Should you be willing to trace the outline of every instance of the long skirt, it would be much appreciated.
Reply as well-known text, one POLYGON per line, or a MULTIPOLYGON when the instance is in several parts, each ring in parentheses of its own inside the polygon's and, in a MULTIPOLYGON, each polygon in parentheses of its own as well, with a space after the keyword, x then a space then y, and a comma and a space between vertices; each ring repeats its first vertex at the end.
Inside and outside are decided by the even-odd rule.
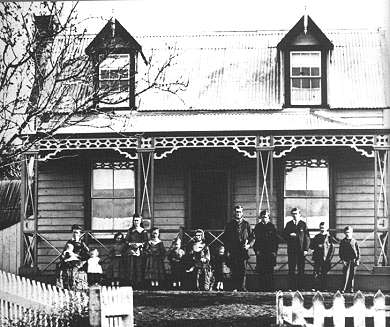
POLYGON ((164 265, 163 258, 159 256, 148 256, 146 259, 145 276, 145 280, 157 281, 161 281, 165 279, 165 270, 164 265))
POLYGON ((63 269, 60 273, 60 278, 62 281, 62 287, 70 290, 79 291, 88 289, 87 275, 85 271, 78 270, 80 269, 76 267, 69 267, 65 269, 63 269))
POLYGON ((131 286, 139 288, 143 285, 144 280, 145 264, 145 260, 144 256, 126 256, 124 261, 125 275, 125 283, 130 284, 131 286))

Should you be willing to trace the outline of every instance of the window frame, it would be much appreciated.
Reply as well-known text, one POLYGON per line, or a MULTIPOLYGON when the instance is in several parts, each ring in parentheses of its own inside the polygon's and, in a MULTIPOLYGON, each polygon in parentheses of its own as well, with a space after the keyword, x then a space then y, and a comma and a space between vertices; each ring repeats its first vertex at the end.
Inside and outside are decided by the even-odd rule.
MULTIPOLYGON (((92 230, 93 218, 93 201, 96 199, 113 199, 111 200, 120 199, 133 199, 134 203, 134 212, 130 211, 129 218, 132 217, 133 213, 137 211, 137 169, 136 162, 132 161, 114 160, 96 160, 92 161, 90 165, 89 191, 89 226, 92 230), (114 165, 116 164, 123 165, 124 169, 133 169, 134 196, 115 196, 114 191, 114 173, 112 174, 113 190, 112 196, 93 196, 93 190, 94 180, 93 173, 94 169, 109 169, 113 171, 115 169, 114 165), (96 165, 112 165, 112 168, 96 168, 96 165)), ((121 230, 123 229, 107 229, 107 233, 99 236, 100 237, 105 238, 111 230, 121 230)), ((105 230, 103 227, 103 229, 99 228, 99 230, 105 230)))
POLYGON ((298 45, 294 46, 290 46, 284 50, 283 60, 284 64, 283 70, 284 90, 284 101, 283 108, 325 108, 329 108, 328 100, 327 87, 327 74, 328 76, 327 62, 328 54, 329 50, 325 49, 318 45, 298 45), (291 52, 320 52, 320 63, 321 61, 320 70, 321 74, 320 83, 320 89, 321 99, 320 104, 292 104, 291 101, 291 52))
MULTIPOLYGON (((278 225, 282 231, 287 223, 286 218, 289 214, 289 212, 286 212, 285 203, 285 198, 291 198, 314 199, 316 198, 321 199, 328 198, 328 228, 332 229, 335 228, 335 223, 334 200, 334 176, 333 167, 330 159, 328 156, 318 155, 310 155, 302 157, 294 157, 286 158, 281 166, 281 170, 282 179, 280 196, 281 198, 282 209, 281 212, 282 216, 278 225), (327 161, 328 173, 328 197, 322 196, 285 196, 286 186, 286 176, 285 171, 286 165, 286 161, 302 160, 311 160, 314 159, 321 159, 327 161)), ((306 211, 304 216, 306 219, 306 211)), ((302 210, 304 208, 299 208, 302 210)))
MULTIPOLYGON (((290 100, 292 105, 304 105, 306 104, 304 103, 292 103, 294 99, 293 99, 292 95, 293 83, 292 84, 293 79, 308 80, 314 79, 318 79, 319 81, 319 87, 320 99, 319 103, 309 103, 305 105, 319 105, 322 103, 321 95, 322 81, 322 74, 321 55, 321 51, 289 51, 290 55, 290 65, 289 69, 290 87, 290 100), (294 53, 295 54, 315 54, 319 55, 319 64, 318 66, 319 70, 319 74, 315 76, 307 75, 296 75, 298 76, 293 75, 293 65, 291 64, 293 60, 292 61, 294 53)), ((317 68, 317 66, 309 66, 308 65, 309 69, 313 68, 317 68)), ((300 66, 298 67, 302 68, 305 66, 300 66)), ((310 86, 308 89, 312 89, 310 86)))
POLYGON ((101 84, 102 81, 121 81, 127 81, 128 85, 127 90, 122 92, 118 92, 118 97, 122 94, 126 94, 123 101, 116 103, 115 99, 110 103, 109 97, 117 96, 114 94, 108 95, 109 98, 106 101, 104 97, 95 103, 101 108, 106 108, 125 109, 129 110, 135 107, 135 76, 137 72, 137 55, 132 52, 115 52, 108 54, 98 54, 98 58, 95 72, 96 80, 96 84, 97 94, 99 94, 102 89, 101 84), (101 79, 101 66, 105 60, 114 56, 127 57, 128 61, 128 79, 120 79, 118 73, 118 79, 101 79))

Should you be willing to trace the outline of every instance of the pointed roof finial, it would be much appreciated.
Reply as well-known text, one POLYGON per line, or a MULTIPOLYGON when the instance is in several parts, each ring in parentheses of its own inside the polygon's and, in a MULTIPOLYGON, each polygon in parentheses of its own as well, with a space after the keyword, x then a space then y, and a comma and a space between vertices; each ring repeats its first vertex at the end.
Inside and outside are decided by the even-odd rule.
POLYGON ((111 24, 112 37, 114 38, 115 36, 115 8, 112 8, 112 16, 110 20, 111 24))
POLYGON ((308 21, 307 6, 307 0, 305 1, 304 10, 304 34, 307 34, 308 21))

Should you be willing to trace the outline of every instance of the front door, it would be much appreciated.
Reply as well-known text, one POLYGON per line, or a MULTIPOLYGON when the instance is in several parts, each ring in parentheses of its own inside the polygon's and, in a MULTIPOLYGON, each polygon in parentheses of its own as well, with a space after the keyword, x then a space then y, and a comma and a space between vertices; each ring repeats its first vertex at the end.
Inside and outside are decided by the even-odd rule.
POLYGON ((191 175, 191 200, 190 204, 191 220, 191 227, 194 229, 198 228, 207 229, 223 229, 227 220, 228 208, 228 174, 226 171, 216 170, 194 170, 191 175))

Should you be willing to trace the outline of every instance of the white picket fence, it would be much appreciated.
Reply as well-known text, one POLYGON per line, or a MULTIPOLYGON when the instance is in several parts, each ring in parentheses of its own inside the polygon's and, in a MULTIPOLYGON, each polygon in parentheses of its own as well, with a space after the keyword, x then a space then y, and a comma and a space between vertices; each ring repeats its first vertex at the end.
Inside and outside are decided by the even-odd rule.
POLYGON ((89 321, 91 327, 134 327, 133 302, 133 291, 132 287, 108 287, 92 286, 89 291, 89 321))
POLYGON ((325 323, 325 317, 332 317, 334 327, 345 327, 345 317, 353 317, 354 327, 366 327, 366 317, 373 317, 375 327, 386 327, 386 317, 390 317, 390 307, 385 305, 385 295, 379 290, 375 295, 373 299, 373 306, 367 307, 365 303, 365 297, 359 290, 354 296, 352 305, 348 307, 345 306, 345 298, 339 291, 333 295, 332 306, 326 309, 323 295, 318 291, 312 298, 312 306, 308 309, 304 307, 304 299, 301 293, 297 291, 292 296, 291 306, 284 306, 284 294, 280 290, 276 295, 276 322, 277 326, 281 326, 286 323, 301 326, 309 326, 305 318, 310 318, 314 320, 312 326, 319 327, 323 327, 325 323))
POLYGON ((76 292, 56 287, 52 285, 39 282, 0 270, 0 327, 4 327, 11 326, 17 322, 22 322, 28 325, 40 327, 60 327, 67 326, 70 319, 76 315, 80 318, 89 314, 89 324, 93 327, 134 327, 133 304, 133 291, 131 287, 91 287, 88 294, 84 292, 76 292))
POLYGON ((85 293, 79 292, 74 292, 56 287, 52 285, 43 283, 9 273, 0 270, 0 326, 7 326, 18 321, 29 322, 38 326, 61 326, 61 320, 58 318, 63 314, 80 313, 88 307, 88 298, 85 293))

